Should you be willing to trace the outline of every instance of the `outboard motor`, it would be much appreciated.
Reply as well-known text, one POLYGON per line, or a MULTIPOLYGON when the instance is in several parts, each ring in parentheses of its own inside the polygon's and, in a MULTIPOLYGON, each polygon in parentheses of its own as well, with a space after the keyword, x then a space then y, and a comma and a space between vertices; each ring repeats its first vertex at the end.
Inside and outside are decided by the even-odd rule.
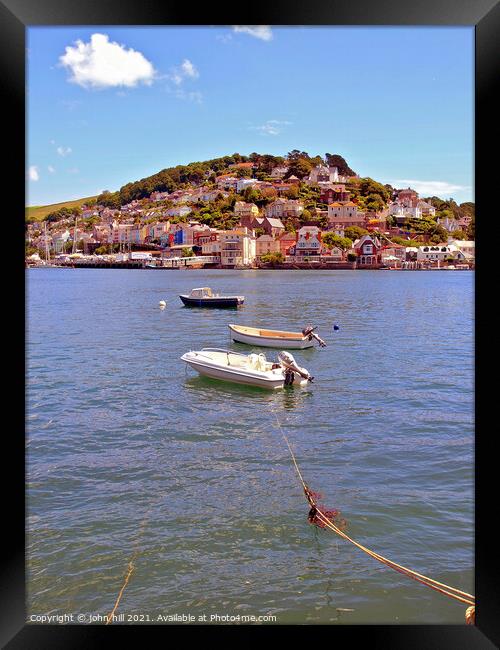
POLYGON ((289 353, 285 351, 280 351, 278 354, 278 358, 281 365, 285 370, 285 385, 289 385, 293 383, 293 379, 290 374, 290 372, 296 373, 303 378, 311 382, 313 381, 314 377, 311 376, 307 370, 298 366, 293 356, 289 353))
POLYGON ((307 326, 302 330, 302 334, 309 337, 309 340, 312 340, 313 338, 318 341, 320 347, 326 347, 326 343, 316 334, 314 332, 317 328, 318 327, 313 327, 310 325, 308 326, 307 326))

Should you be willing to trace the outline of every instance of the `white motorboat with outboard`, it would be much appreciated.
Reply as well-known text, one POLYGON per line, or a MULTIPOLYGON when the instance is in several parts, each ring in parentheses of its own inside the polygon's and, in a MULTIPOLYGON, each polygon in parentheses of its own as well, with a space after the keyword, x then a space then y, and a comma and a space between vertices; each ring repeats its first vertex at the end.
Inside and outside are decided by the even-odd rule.
POLYGON ((198 351, 191 351, 184 354, 181 359, 202 375, 212 378, 270 389, 282 388, 286 386, 305 386, 314 379, 305 368, 299 367, 292 355, 284 351, 279 352, 277 362, 268 361, 264 354, 251 353, 247 355, 229 350, 214 348, 204 348, 198 351))

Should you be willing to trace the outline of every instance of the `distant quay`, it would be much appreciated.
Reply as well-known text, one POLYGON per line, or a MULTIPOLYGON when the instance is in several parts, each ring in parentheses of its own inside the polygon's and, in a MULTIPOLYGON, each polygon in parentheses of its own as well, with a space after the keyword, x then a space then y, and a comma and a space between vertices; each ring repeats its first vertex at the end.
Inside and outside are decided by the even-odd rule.
POLYGON ((389 267, 383 264, 361 265, 356 262, 287 262, 279 264, 261 264, 250 266, 223 266, 217 262, 205 262, 190 258, 183 258, 175 260, 164 259, 155 263, 143 260, 124 260, 120 261, 92 259, 80 259, 66 261, 58 261, 50 263, 41 262, 37 263, 26 262, 26 268, 67 268, 157 270, 191 270, 208 269, 231 270, 271 270, 282 271, 305 270, 378 270, 396 271, 455 270, 474 270, 474 266, 464 265, 442 265, 417 264, 389 267))

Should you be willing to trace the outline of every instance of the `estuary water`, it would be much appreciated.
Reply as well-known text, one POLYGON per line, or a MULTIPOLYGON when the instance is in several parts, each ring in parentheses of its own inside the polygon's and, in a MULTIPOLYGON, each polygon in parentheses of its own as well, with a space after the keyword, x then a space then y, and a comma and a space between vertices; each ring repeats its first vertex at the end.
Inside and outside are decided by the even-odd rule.
MULTIPOLYGON (((31 269, 26 272, 27 304, 27 617, 64 614, 105 616, 113 609, 132 560, 133 568, 115 614, 126 614, 125 622, 159 623, 159 616, 222 617, 275 616, 274 623, 389 624, 463 624, 466 607, 380 564, 332 532, 308 524, 308 507, 276 419, 290 440, 305 480, 328 508, 340 510, 350 536, 389 559, 449 585, 474 594, 473 272, 462 271, 283 271, 31 269), (179 359, 185 351, 211 346, 250 352, 252 348, 229 341, 228 322, 296 330, 313 323, 329 347, 291 352, 316 379, 307 387, 272 392, 201 378, 179 359), (236 311, 184 308, 177 294, 208 285, 218 292, 245 295, 245 305, 236 311)), ((278 351, 266 350, 269 359, 278 351)))

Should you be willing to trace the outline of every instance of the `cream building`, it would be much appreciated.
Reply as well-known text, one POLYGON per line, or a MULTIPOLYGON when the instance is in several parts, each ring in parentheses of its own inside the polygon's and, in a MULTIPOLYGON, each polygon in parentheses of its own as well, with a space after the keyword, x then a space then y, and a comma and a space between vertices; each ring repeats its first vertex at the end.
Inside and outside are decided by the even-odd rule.
POLYGON ((271 253, 276 253, 280 252, 280 242, 269 235, 264 234, 256 239, 256 257, 259 258, 263 255, 271 253))
POLYGON ((248 266, 254 263, 256 256, 256 240, 252 231, 245 227, 241 227, 235 229, 221 232, 220 237, 220 241, 221 265, 226 267, 243 266, 248 266))

